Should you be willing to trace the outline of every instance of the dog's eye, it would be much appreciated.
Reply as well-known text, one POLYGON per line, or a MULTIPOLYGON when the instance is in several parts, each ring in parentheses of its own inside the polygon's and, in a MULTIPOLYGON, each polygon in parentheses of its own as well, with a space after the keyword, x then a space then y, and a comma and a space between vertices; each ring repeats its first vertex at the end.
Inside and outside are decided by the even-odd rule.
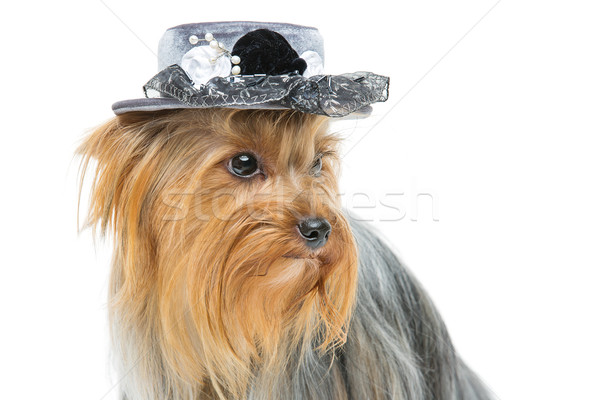
POLYGON ((256 158, 251 154, 247 153, 242 153, 232 158, 229 163, 229 168, 232 173, 240 177, 244 177, 245 178, 250 177, 259 172, 258 162, 256 158))
POLYGON ((320 176, 322 167, 322 155, 319 155, 316 159, 309 172, 309 174, 313 176, 318 177, 320 176))

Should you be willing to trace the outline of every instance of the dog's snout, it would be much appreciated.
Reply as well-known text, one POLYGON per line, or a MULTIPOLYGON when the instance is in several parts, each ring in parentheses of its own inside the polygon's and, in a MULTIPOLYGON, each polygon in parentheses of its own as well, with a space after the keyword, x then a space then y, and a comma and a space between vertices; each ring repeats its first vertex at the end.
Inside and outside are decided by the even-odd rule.
POLYGON ((298 223, 297 227, 300 234, 305 241, 307 246, 313 249, 321 248, 327 241, 331 232, 331 224, 324 218, 312 217, 304 219, 298 223))

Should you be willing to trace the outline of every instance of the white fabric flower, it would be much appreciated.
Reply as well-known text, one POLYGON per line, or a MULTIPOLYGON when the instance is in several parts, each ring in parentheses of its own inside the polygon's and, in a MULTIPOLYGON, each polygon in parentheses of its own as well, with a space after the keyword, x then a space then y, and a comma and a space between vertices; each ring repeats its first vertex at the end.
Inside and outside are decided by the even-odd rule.
POLYGON ((226 77, 230 75, 232 66, 228 56, 212 48, 211 46, 197 46, 188 51, 183 57, 181 63, 181 67, 188 75, 193 82, 195 87, 198 88, 209 80, 214 77, 226 77), (216 60, 211 64, 211 58, 216 60))
POLYGON ((309 77, 315 75, 320 75, 324 74, 324 69, 323 60, 317 52, 313 51, 304 51, 300 57, 305 60, 307 64, 307 68, 303 74, 304 77, 309 77))

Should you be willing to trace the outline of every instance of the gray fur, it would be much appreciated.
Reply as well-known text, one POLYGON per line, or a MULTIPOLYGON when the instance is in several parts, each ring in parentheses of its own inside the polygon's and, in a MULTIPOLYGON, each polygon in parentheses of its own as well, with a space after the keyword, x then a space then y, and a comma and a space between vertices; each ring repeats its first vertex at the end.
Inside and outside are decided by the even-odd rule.
POLYGON ((320 357, 314 353, 307 354, 302 363, 291 362, 290 370, 277 377, 259 377, 248 399, 259 400, 274 398, 290 400, 311 399, 396 400, 485 400, 494 398, 477 377, 460 359, 455 352, 444 324, 430 299, 412 275, 406 270, 393 253, 364 223, 352 222, 352 228, 358 245, 360 261, 357 305, 350 326, 347 344, 337 351, 336 357, 320 357))

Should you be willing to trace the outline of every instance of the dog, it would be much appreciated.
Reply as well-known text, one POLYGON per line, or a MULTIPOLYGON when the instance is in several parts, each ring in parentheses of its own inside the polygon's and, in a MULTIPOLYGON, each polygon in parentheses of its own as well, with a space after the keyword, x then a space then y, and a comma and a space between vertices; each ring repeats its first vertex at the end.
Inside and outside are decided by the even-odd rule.
POLYGON ((337 185, 340 163, 338 151, 340 138, 329 132, 329 118, 293 110, 249 110, 216 108, 129 112, 114 117, 85 138, 77 152, 82 156, 81 179, 93 174, 87 224, 115 240, 109 294, 109 311, 112 345, 120 381, 121 398, 129 400, 231 399, 478 400, 494 397, 456 353, 442 319, 425 291, 373 229, 341 209, 337 185))

